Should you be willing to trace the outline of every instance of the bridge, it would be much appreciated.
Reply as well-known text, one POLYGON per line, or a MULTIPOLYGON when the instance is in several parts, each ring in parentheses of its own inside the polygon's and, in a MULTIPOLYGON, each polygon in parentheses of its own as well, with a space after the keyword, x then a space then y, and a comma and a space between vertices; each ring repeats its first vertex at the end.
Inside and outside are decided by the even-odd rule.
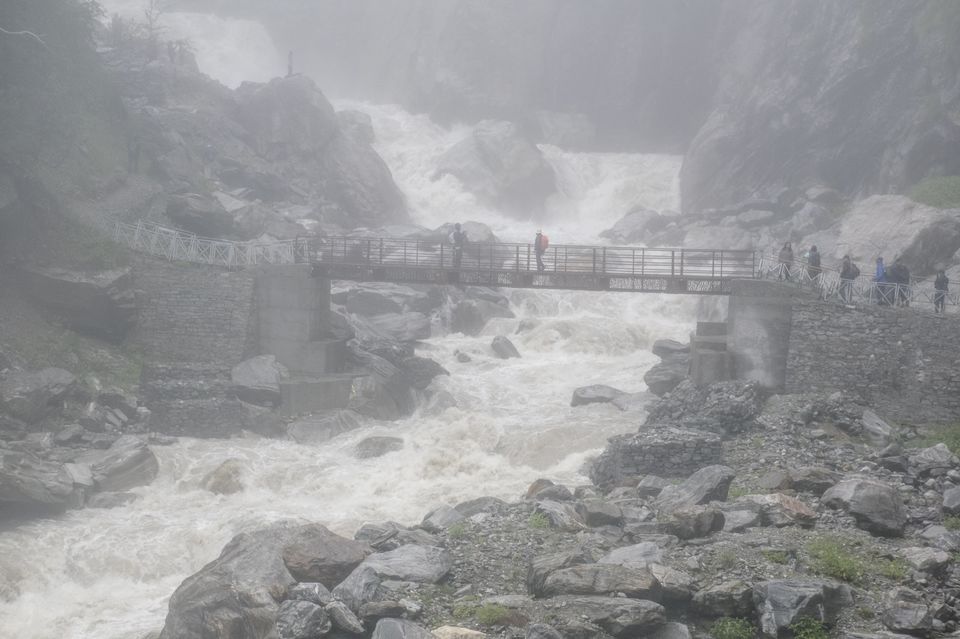
MULTIPOLYGON (((134 224, 118 223, 114 230, 114 240, 134 250, 170 260, 239 269, 261 265, 312 264, 317 274, 333 279, 403 283, 472 285, 498 287, 715 295, 728 295, 734 279, 774 279, 786 285, 808 289, 823 299, 846 304, 914 305, 931 310, 937 294, 930 283, 916 281, 908 285, 874 283, 867 275, 850 282, 841 281, 838 270, 825 267, 813 275, 803 262, 786 263, 754 251, 742 250, 561 245, 550 246, 542 257, 543 267, 539 268, 533 245, 516 243, 468 243, 459 255, 451 245, 433 238, 323 237, 237 241, 208 238, 146 222, 134 224)), ((960 307, 960 293, 944 295, 945 307, 960 307)))

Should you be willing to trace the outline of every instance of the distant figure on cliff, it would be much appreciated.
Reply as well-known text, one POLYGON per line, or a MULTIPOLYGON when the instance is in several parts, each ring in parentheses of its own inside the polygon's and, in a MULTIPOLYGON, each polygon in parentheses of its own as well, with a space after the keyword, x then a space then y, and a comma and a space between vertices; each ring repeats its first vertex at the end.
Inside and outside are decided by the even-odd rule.
POLYGON ((941 269, 936 276, 934 284, 935 291, 934 302, 935 313, 944 313, 945 301, 949 285, 949 279, 946 275, 944 270, 941 269))
POLYGON ((549 238, 541 232, 543 230, 538 230, 535 236, 534 247, 537 265, 537 270, 541 272, 545 270, 545 265, 543 260, 543 256, 549 246, 549 238))
POLYGON ((785 242, 778 255, 779 267, 778 280, 784 279, 788 281, 791 279, 790 268, 794 260, 794 256, 791 243, 789 242, 785 242))
POLYGON ((853 283, 860 274, 860 270, 852 261, 848 254, 843 257, 840 275, 840 288, 839 292, 841 300, 846 304, 851 304, 853 300, 853 283))
POLYGON ((293 74, 293 51, 291 50, 288 54, 288 67, 287 78, 291 77, 293 74))
POLYGON ((467 237, 465 232, 461 230, 461 224, 457 222, 454 226, 454 230, 449 234, 448 239, 453 248, 453 268, 460 268, 462 260, 463 248, 467 241, 467 237))

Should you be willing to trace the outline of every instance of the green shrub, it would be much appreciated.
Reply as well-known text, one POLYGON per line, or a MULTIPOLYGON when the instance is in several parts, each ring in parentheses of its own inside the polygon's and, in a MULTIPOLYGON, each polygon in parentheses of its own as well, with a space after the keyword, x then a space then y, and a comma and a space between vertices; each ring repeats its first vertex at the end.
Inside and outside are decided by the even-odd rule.
POLYGON ((915 186, 910 193, 910 197, 915 201, 936 208, 945 209, 960 208, 960 176, 927 178, 915 186))
POLYGON ((782 550, 775 550, 769 549, 761 551, 761 553, 765 559, 771 563, 783 565, 789 563, 789 552, 782 550))
POLYGON ((511 617, 511 611, 504 606, 492 604, 488 604, 474 609, 474 616, 478 623, 489 626, 508 624, 511 617))
POLYGON ((731 570, 737 566, 739 561, 737 553, 729 549, 725 549, 718 553, 715 559, 715 565, 722 570, 731 570))
POLYGON ((461 538, 465 536, 467 531, 467 525, 462 521, 456 522, 447 528, 447 534, 449 538, 453 539, 457 539, 461 538))
POLYGON ((863 561, 857 554, 847 549, 839 539, 822 538, 810 541, 807 546, 811 561, 811 569, 817 573, 850 583, 856 584, 862 581, 866 571, 863 561))
POLYGON ((543 512, 533 512, 528 519, 528 525, 534 529, 547 529, 550 525, 550 520, 543 512))
POLYGON ((960 516, 954 515, 950 515, 945 517, 943 523, 944 527, 948 529, 953 531, 960 530, 960 516))
POLYGON ((879 559, 875 564, 875 572, 882 576, 897 582, 901 581, 908 575, 908 567, 905 561, 901 559, 879 559))
POLYGON ((936 429, 924 436, 914 439, 909 442, 910 446, 916 448, 925 448, 933 446, 943 442, 954 454, 960 454, 960 424, 953 424, 936 429))
POLYGON ((715 639, 752 639, 756 634, 756 630, 752 623, 745 619, 741 618, 736 618, 724 617, 714 622, 710 628, 709 633, 715 639))
POLYGON ((795 639, 828 639, 829 635, 827 630, 823 623, 815 619, 808 617, 800 617, 788 627, 795 639))

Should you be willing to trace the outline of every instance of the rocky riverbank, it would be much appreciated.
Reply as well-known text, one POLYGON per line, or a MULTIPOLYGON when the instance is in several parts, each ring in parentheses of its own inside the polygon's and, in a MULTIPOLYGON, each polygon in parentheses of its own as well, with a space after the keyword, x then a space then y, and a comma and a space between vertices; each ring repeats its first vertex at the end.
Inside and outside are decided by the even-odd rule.
MULTIPOLYGON (((413 528, 387 522, 365 524, 347 541, 320 526, 284 523, 234 539, 217 559, 185 582, 172 597, 163 637, 304 638, 327 636, 418 637, 539 637, 722 636, 723 627, 743 627, 739 636, 887 637, 945 635, 957 629, 955 554, 960 547, 955 514, 960 511, 960 460, 944 445, 930 439, 903 441, 909 432, 894 427, 841 394, 763 397, 753 385, 726 383, 705 390, 713 400, 700 404, 684 403, 684 385, 655 404, 637 436, 676 438, 681 432, 718 438, 717 460, 675 466, 675 472, 622 472, 599 485, 562 486, 544 477, 511 504, 490 497, 436 508, 413 528)), ((594 466, 595 475, 619 444, 616 439, 594 466)))

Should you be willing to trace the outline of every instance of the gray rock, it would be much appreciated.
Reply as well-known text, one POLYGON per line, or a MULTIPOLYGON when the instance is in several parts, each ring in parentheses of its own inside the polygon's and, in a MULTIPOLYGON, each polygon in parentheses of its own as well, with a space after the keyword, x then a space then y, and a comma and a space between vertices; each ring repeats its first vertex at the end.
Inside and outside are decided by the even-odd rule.
POLYGON ((960 532, 951 531, 940 525, 929 525, 920 532, 920 538, 929 542, 934 546, 942 550, 953 552, 960 550, 960 532))
POLYGON ((550 625, 539 623, 528 625, 525 636, 525 639, 564 639, 563 635, 550 625))
POLYGON ((340 434, 354 430, 361 426, 361 416, 356 410, 347 409, 345 410, 335 410, 322 414, 317 414, 301 419, 295 420, 287 425, 287 433, 291 439, 302 444, 317 444, 325 442, 340 434))
POLYGON ((648 568, 661 585, 662 599, 665 604, 677 604, 685 606, 692 598, 696 588, 696 582, 694 578, 686 573, 658 563, 651 563, 648 568))
POLYGON ((145 438, 129 435, 118 438, 106 451, 92 451, 77 457, 76 462, 90 467, 98 489, 102 491, 121 491, 151 483, 156 477, 159 471, 159 462, 149 447, 145 438))
POLYGON ((36 372, 23 372, 17 371, 6 374, 0 381, 0 409, 15 418, 31 424, 38 422, 47 416, 62 410, 64 400, 75 389, 76 379, 74 375, 60 368, 46 368, 36 372))
POLYGON ((228 237, 234 234, 234 216, 227 212, 217 199, 208 194, 189 193, 168 196, 166 213, 176 226, 195 234, 206 237, 228 237))
POLYGON ((663 606, 652 601, 613 597, 591 596, 561 596, 551 600, 561 605, 560 614, 568 620, 586 620, 601 627, 605 631, 615 637, 621 638, 643 636, 662 626, 666 621, 663 606))
POLYGON ((379 619, 402 617, 406 612, 406 608, 398 602, 390 600, 384 600, 382 601, 372 601, 362 605, 359 612, 359 616, 367 626, 374 625, 379 619))
POLYGON ((554 173, 539 149, 524 137, 520 129, 511 122, 483 121, 477 125, 471 136, 452 147, 440 158, 437 173, 454 175, 462 182, 465 188, 483 201, 528 219, 534 213, 543 209, 546 198, 555 192, 554 173))
POLYGON ((837 473, 828 469, 820 467, 802 467, 790 470, 788 474, 790 487, 799 492, 808 492, 819 496, 840 480, 840 475, 837 473))
POLYGON ((865 409, 861 417, 863 438, 871 445, 878 448, 886 447, 896 439, 896 433, 894 428, 873 411, 869 409, 865 409))
POLYGON ((899 493, 896 489, 885 483, 870 479, 851 478, 842 481, 831 488, 823 495, 821 502, 824 506, 842 509, 849 513, 856 519, 858 527, 880 536, 902 536, 907 520, 907 514, 899 493))
POLYGON ((308 534, 288 541, 282 548, 282 559, 290 573, 298 582, 318 582, 330 588, 346 578, 367 556, 370 550, 367 545, 340 536, 319 525, 308 534))
POLYGON ((730 466, 712 465, 699 470, 680 484, 667 486, 661 491, 654 504, 657 509, 663 512, 667 512, 687 506, 703 504, 713 501, 722 501, 726 500, 729 487, 736 474, 730 466))
POLYGON ((0 449, 0 504, 14 504, 64 509, 72 505, 79 505, 82 498, 82 492, 76 489, 74 479, 64 465, 45 461, 28 452, 0 449))
POLYGON ((670 510, 668 514, 662 521, 674 535, 681 539, 686 540, 706 537, 714 532, 723 530, 725 519, 723 512, 716 508, 708 506, 695 506, 689 505, 683 507, 670 510))
POLYGON ((689 628, 684 624, 676 622, 668 622, 649 635, 650 639, 691 639, 691 634, 689 628))
POLYGON ((946 444, 940 443, 934 446, 923 449, 908 456, 910 470, 918 476, 937 475, 943 474, 960 466, 960 459, 950 451, 946 444))
POLYGON ((607 238, 618 244, 634 244, 642 241, 651 231, 660 230, 666 221, 665 217, 655 211, 641 208, 630 211, 614 224, 611 228, 601 232, 600 237, 607 238))
POLYGON ((905 588, 899 587, 891 590, 884 597, 884 610, 882 618, 884 626, 894 632, 925 636, 930 633, 933 623, 933 615, 931 610, 924 602, 919 593, 905 588))
POLYGON ((671 339, 658 339, 653 344, 651 350, 653 354, 663 359, 676 356, 687 355, 690 353, 690 345, 671 339))
POLYGON ((663 560, 662 551, 656 543, 650 542, 639 543, 614 549, 599 559, 598 563, 621 565, 626 567, 639 568, 647 567, 651 564, 660 564, 663 560))
POLYGON ((916 570, 933 575, 942 575, 953 560, 952 555, 944 551, 932 548, 922 547, 908 547, 900 550, 900 553, 909 565, 916 570))
POLYGON ((570 404, 573 407, 595 403, 608 403, 613 401, 618 397, 624 394, 623 391, 604 385, 591 385, 575 389, 570 404))
POLYGON ((492 318, 511 318, 515 316, 508 306, 481 299, 469 299, 458 302, 451 312, 450 325, 451 332, 457 332, 472 336, 478 335, 492 318))
POLYGON ((701 387, 694 385, 689 379, 680 383, 671 393, 654 404, 650 409, 646 421, 647 425, 667 424, 685 429, 704 430, 724 435, 739 433, 751 427, 760 411, 763 394, 758 383, 750 381, 737 381, 721 382, 701 387))
MULTIPOLYGON (((296 583, 282 557, 292 547, 324 546, 334 534, 319 524, 297 525, 282 522, 251 533, 242 533, 229 542, 218 558, 184 581, 171 596, 166 622, 159 639, 197 639, 220 636, 223 628, 244 628, 251 636, 266 637, 277 631, 278 603, 296 583)), ((298 603, 319 607, 307 600, 298 603)))
POLYGON ((753 610, 753 593, 751 587, 742 582, 737 580, 726 581, 700 590, 694 594, 691 604, 691 608, 697 615, 708 618, 731 617, 750 617, 753 610))
POLYGON ((378 621, 372 635, 371 639, 434 639, 433 635, 426 629, 412 622, 403 619, 385 618, 378 621))
POLYGON ((544 488, 535 494, 535 498, 539 500, 564 501, 569 501, 573 499, 573 495, 569 489, 565 486, 555 484, 544 488))
POLYGON ((355 448, 355 456, 359 459, 364 459, 380 457, 391 452, 402 450, 404 446, 404 441, 402 438, 386 436, 374 436, 365 438, 358 443, 355 448))
POLYGON ((364 112, 353 110, 343 110, 336 112, 337 119, 344 134, 353 140, 365 144, 372 144, 376 141, 371 116, 364 112))
POLYGON ((322 637, 330 631, 331 625, 329 617, 324 608, 308 601, 296 600, 287 600, 280 604, 276 620, 276 629, 280 639, 308 639, 316 637, 322 637))
POLYGON ((357 613, 363 604, 373 600, 381 581, 386 579, 424 583, 436 583, 452 569, 452 558, 448 552, 438 547, 414 545, 406 545, 387 552, 372 554, 361 563, 341 582, 332 590, 334 595, 357 613))
POLYGON ((240 400, 257 405, 273 407, 280 406, 280 380, 288 376, 286 368, 277 362, 274 355, 261 355, 246 360, 234 366, 231 372, 231 378, 232 390, 240 400))
POLYGON ((543 592, 545 582, 549 575, 559 570, 574 566, 593 563, 592 557, 586 550, 579 548, 575 550, 536 556, 532 559, 528 567, 526 585, 529 593, 534 594, 543 592))
POLYGON ((577 565, 555 571, 547 576, 540 591, 533 593, 539 597, 550 597, 560 595, 612 595, 623 592, 627 597, 659 601, 660 591, 660 584, 647 568, 630 567, 614 564, 597 563, 577 565))
POLYGON ((508 506, 508 503, 500 499, 492 497, 481 497, 457 504, 455 508, 459 513, 468 518, 480 513, 489 513, 496 512, 508 506))
POLYGON ((762 515, 758 506, 749 504, 733 504, 730 508, 724 510, 724 531, 734 533, 743 532, 748 528, 761 526, 763 522, 762 515))
POLYGON ((547 517, 551 527, 557 528, 564 531, 571 532, 576 532, 583 529, 585 525, 574 506, 565 502, 559 502, 548 500, 542 500, 537 503, 535 512, 540 513, 547 517))
POLYGON ((421 527, 430 532, 439 532, 458 522, 462 521, 466 518, 460 511, 447 505, 443 505, 431 511, 426 515, 421 523, 421 527))
POLYGON ((955 486, 945 490, 943 494, 942 507, 944 513, 950 515, 960 514, 960 486, 955 486))
POLYGON ((671 485, 670 480, 653 475, 645 475, 640 481, 637 486, 638 495, 642 498, 649 497, 655 497, 659 495, 665 487, 671 485))
POLYGON ((59 445, 67 445, 78 442, 83 439, 84 436, 87 431, 80 424, 71 424, 66 426, 54 436, 54 442, 59 445))
POLYGON ((817 513, 811 509, 798 499, 779 493, 758 495, 744 495, 737 500, 737 504, 749 504, 755 506, 761 517, 761 525, 768 526, 781 527, 791 525, 797 525, 805 527, 813 527, 817 520, 817 513))
POLYGON ((287 599, 296 600, 308 601, 321 606, 325 606, 333 601, 333 597, 329 590, 324 584, 317 582, 302 582, 290 587, 287 592, 287 599))
POLYGON ((767 636, 776 637, 781 635, 796 621, 801 618, 810 618, 832 626, 835 623, 843 607, 854 602, 848 586, 827 581, 773 580, 760 583, 754 588, 753 597, 762 632, 767 636))
POLYGON ((365 633, 365 629, 359 618, 351 611, 347 605, 340 601, 333 600, 326 604, 325 609, 329 616, 334 626, 346 632, 359 635, 365 633))
POLYGON ((411 356, 400 361, 399 367, 412 387, 421 390, 425 390, 429 386, 433 379, 441 375, 449 375, 449 372, 437 362, 428 358, 417 356, 411 356))
POLYGON ((662 397, 671 392, 682 382, 688 378, 689 362, 686 358, 673 358, 660 362, 651 367, 644 375, 643 380, 652 394, 662 397))
POLYGON ((510 340, 503 336, 495 336, 491 343, 491 347, 497 357, 501 359, 520 358, 521 356, 519 352, 510 340))
POLYGON ((376 330, 394 340, 400 342, 411 342, 430 338, 431 332, 431 322, 429 317, 421 312, 390 313, 372 316, 365 318, 376 330))
POLYGON ((607 501, 599 499, 589 499, 576 504, 575 509, 581 520, 588 526, 593 527, 611 525, 619 525, 623 523, 623 513, 620 507, 607 501))
POLYGON ((201 487, 215 494, 233 494, 242 491, 244 487, 242 479, 244 469, 243 464, 240 460, 234 459, 230 459, 225 461, 212 471, 205 476, 201 481, 201 487))

